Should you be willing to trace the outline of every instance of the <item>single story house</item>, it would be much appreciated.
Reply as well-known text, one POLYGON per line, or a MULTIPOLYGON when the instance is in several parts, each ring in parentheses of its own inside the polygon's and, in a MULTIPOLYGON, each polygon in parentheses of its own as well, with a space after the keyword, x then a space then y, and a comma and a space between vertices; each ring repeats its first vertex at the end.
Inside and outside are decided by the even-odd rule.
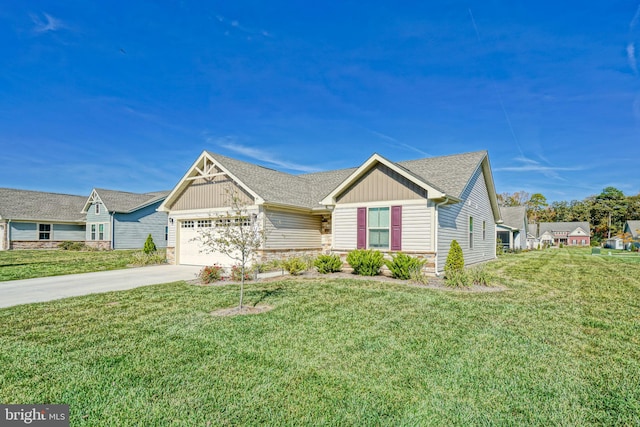
POLYGON ((640 220, 627 220, 625 223, 623 230, 623 233, 628 235, 631 236, 631 239, 637 242, 640 242, 640 220))
POLYGON ((522 206, 513 206, 511 207, 500 207, 501 214, 503 222, 496 225, 497 233, 497 237, 505 250, 509 250, 528 249, 527 237, 528 233, 528 224, 526 207, 522 206))
POLYGON ((377 249, 387 254, 400 251, 426 260, 426 272, 442 273, 451 242, 455 239, 461 244, 466 265, 490 260, 496 257, 496 225, 501 219, 488 153, 484 151, 398 162, 394 162, 374 153, 358 167, 308 174, 294 175, 213 153, 204 150, 160 206, 159 210, 169 215, 167 255, 170 262, 180 264, 209 265, 218 264, 228 266, 235 262, 219 252, 208 253, 198 239, 202 230, 225 225, 219 219, 230 211, 229 193, 236 194, 245 206, 250 221, 256 221, 266 237, 258 255, 260 261, 307 254, 336 253, 344 257, 350 251, 360 248, 377 249))
POLYGON ((102 189, 93 189, 92 193, 85 201, 82 212, 86 217, 86 231, 84 239, 88 245, 103 249, 141 249, 150 233, 157 248, 165 248, 167 243, 167 214, 156 210, 165 199, 169 191, 146 193, 142 194, 102 189))
POLYGON ((591 234, 589 222, 548 222, 546 223, 540 223, 535 225, 537 232, 537 237, 541 245, 554 246, 590 246, 590 236, 591 234))
POLYGON ((625 245, 624 246, 624 241, 622 238, 618 237, 614 237, 612 238, 606 239, 604 247, 607 248, 612 249, 623 250, 625 245))
POLYGON ((5 188, 0 188, 0 250, 19 249, 38 249, 57 248, 62 241, 85 241, 85 216, 82 210, 86 197, 73 195, 5 188))

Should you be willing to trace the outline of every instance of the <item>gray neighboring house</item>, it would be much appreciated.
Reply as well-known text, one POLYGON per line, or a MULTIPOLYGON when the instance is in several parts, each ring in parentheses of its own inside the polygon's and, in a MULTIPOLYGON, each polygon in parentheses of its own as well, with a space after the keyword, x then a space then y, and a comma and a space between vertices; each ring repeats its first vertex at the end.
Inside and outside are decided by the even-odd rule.
POLYGON ((334 253, 344 257, 351 250, 362 248, 377 249, 388 255, 399 251, 426 259, 426 272, 441 273, 452 241, 456 239, 462 247, 466 264, 474 264, 496 258, 496 223, 501 221, 488 154, 484 151, 407 161, 393 162, 375 153, 358 167, 310 174, 293 175, 217 154, 204 151, 174 188, 159 209, 169 214, 169 236, 167 255, 170 262, 181 264, 229 266, 233 261, 221 253, 207 253, 197 240, 200 230, 224 226, 223 216, 230 210, 229 201, 225 194, 235 192, 247 207, 250 221, 256 221, 267 237, 259 253, 260 261, 307 254, 334 253))
POLYGON ((519 250, 528 248, 528 240, 527 238, 529 233, 526 207, 522 206, 515 206, 511 207, 500 207, 501 214, 503 222, 496 225, 497 237, 502 243, 503 248, 507 250, 519 250))
POLYGON ((168 191, 145 193, 134 193, 102 189, 94 189, 88 199, 84 197, 84 206, 80 209, 86 217, 86 233, 84 239, 88 245, 103 249, 141 249, 147 237, 150 233, 157 248, 165 248, 167 244, 167 213, 156 211, 169 193, 168 191))
POLYGON ((628 233, 634 241, 640 242, 640 220, 628 220, 625 224, 623 229, 623 233, 628 233))
POLYGON ((57 248, 62 241, 85 241, 85 215, 81 212, 87 197, 63 194, 4 188, 0 188, 0 250, 19 249, 46 249, 57 248))

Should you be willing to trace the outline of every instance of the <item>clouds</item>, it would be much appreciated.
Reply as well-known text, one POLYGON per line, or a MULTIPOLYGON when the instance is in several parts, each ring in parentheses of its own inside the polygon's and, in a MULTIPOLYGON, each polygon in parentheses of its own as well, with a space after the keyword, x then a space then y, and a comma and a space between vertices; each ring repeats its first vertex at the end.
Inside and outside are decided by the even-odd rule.
POLYGON ((67 28, 66 24, 61 20, 43 11, 42 16, 31 14, 30 16, 32 21, 34 25, 33 31, 38 34, 59 31, 59 30, 67 28))
POLYGON ((416 147, 403 143, 392 137, 376 131, 369 129, 367 131, 372 134, 381 139, 391 143, 390 145, 416 152, 426 157, 430 157, 430 154, 416 147))
POLYGON ((548 178, 560 180, 566 180, 557 172, 568 171, 576 171, 583 170, 585 167, 560 167, 542 163, 533 159, 528 158, 524 156, 519 156, 512 159, 514 163, 519 163, 512 166, 498 167, 493 169, 494 171, 501 172, 529 172, 538 173, 548 178))
POLYGON ((220 15, 216 15, 216 19, 223 25, 227 27, 227 30, 225 31, 225 35, 230 35, 232 31, 237 31, 243 33, 247 35, 247 39, 251 40, 253 36, 254 37, 272 37, 272 34, 265 30, 260 30, 246 27, 240 24, 239 21, 227 19, 226 17, 220 15))
POLYGON ((285 161, 278 158, 271 152, 252 147, 246 146, 238 143, 234 137, 228 136, 227 137, 217 138, 207 138, 207 142, 215 144, 217 146, 257 161, 259 162, 266 163, 288 170, 310 173, 319 171, 319 169, 305 165, 302 165, 285 161))

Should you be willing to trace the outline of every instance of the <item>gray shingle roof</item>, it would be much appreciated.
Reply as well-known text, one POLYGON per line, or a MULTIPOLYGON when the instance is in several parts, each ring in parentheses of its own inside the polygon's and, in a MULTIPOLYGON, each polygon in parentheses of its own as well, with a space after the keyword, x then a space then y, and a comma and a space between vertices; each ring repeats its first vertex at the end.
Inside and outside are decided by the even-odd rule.
POLYGON ((95 189, 96 192, 109 212, 128 213, 143 207, 164 199, 169 193, 169 191, 165 191, 148 193, 133 193, 113 190, 101 189, 95 189))
POLYGON ((585 232, 590 233, 590 226, 588 222, 550 222, 546 223, 539 223, 539 232, 538 237, 542 236, 546 232, 548 231, 552 233, 555 232, 570 232, 574 231, 578 227, 582 228, 585 232))
MULTIPOLYGON (((294 175, 242 161, 214 153, 207 153, 218 161, 231 173, 267 202, 311 208, 319 207, 319 202, 339 185, 358 168, 352 168, 305 174, 294 175)), ((394 163, 428 184, 454 197, 460 197, 471 177, 487 154, 486 150, 469 153, 399 162, 394 163)))
POLYGON ((522 206, 514 206, 512 207, 500 207, 503 223, 508 226, 513 228, 520 229, 524 226, 524 223, 526 215, 526 207, 522 206))
POLYGON ((81 212, 86 201, 86 196, 81 196, 25 190, 0 188, 0 219, 39 221, 83 222, 86 216, 81 212))
POLYGON ((640 220, 628 220, 627 223, 630 229, 633 238, 637 238, 640 234, 640 220))

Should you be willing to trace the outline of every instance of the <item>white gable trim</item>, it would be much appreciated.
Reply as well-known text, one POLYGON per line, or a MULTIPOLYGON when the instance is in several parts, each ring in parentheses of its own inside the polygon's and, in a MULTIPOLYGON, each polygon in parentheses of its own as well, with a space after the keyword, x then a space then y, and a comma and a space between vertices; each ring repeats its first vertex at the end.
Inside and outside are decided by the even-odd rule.
POLYGON ((336 204, 336 197, 340 194, 356 181, 363 176, 370 170, 378 164, 382 164, 427 191, 428 199, 444 199, 446 194, 437 189, 416 177, 394 163, 375 153, 359 167, 335 189, 319 203, 326 206, 331 206, 336 204))
POLYGON ((97 202, 101 203, 107 211, 108 213, 108 210, 106 206, 99 196, 99 195, 96 190, 97 189, 93 189, 91 194, 87 200, 85 204, 81 213, 88 213, 88 211, 92 204, 96 203, 97 202))
POLYGON ((218 173, 212 173, 213 165, 219 169, 239 186, 249 193, 254 199, 256 204, 260 205, 264 203, 264 199, 246 185, 212 156, 208 152, 204 151, 190 168, 187 172, 174 188, 157 210, 165 212, 169 212, 168 206, 172 204, 178 196, 185 188, 189 186, 194 179, 201 178, 210 178, 218 175, 218 173))

